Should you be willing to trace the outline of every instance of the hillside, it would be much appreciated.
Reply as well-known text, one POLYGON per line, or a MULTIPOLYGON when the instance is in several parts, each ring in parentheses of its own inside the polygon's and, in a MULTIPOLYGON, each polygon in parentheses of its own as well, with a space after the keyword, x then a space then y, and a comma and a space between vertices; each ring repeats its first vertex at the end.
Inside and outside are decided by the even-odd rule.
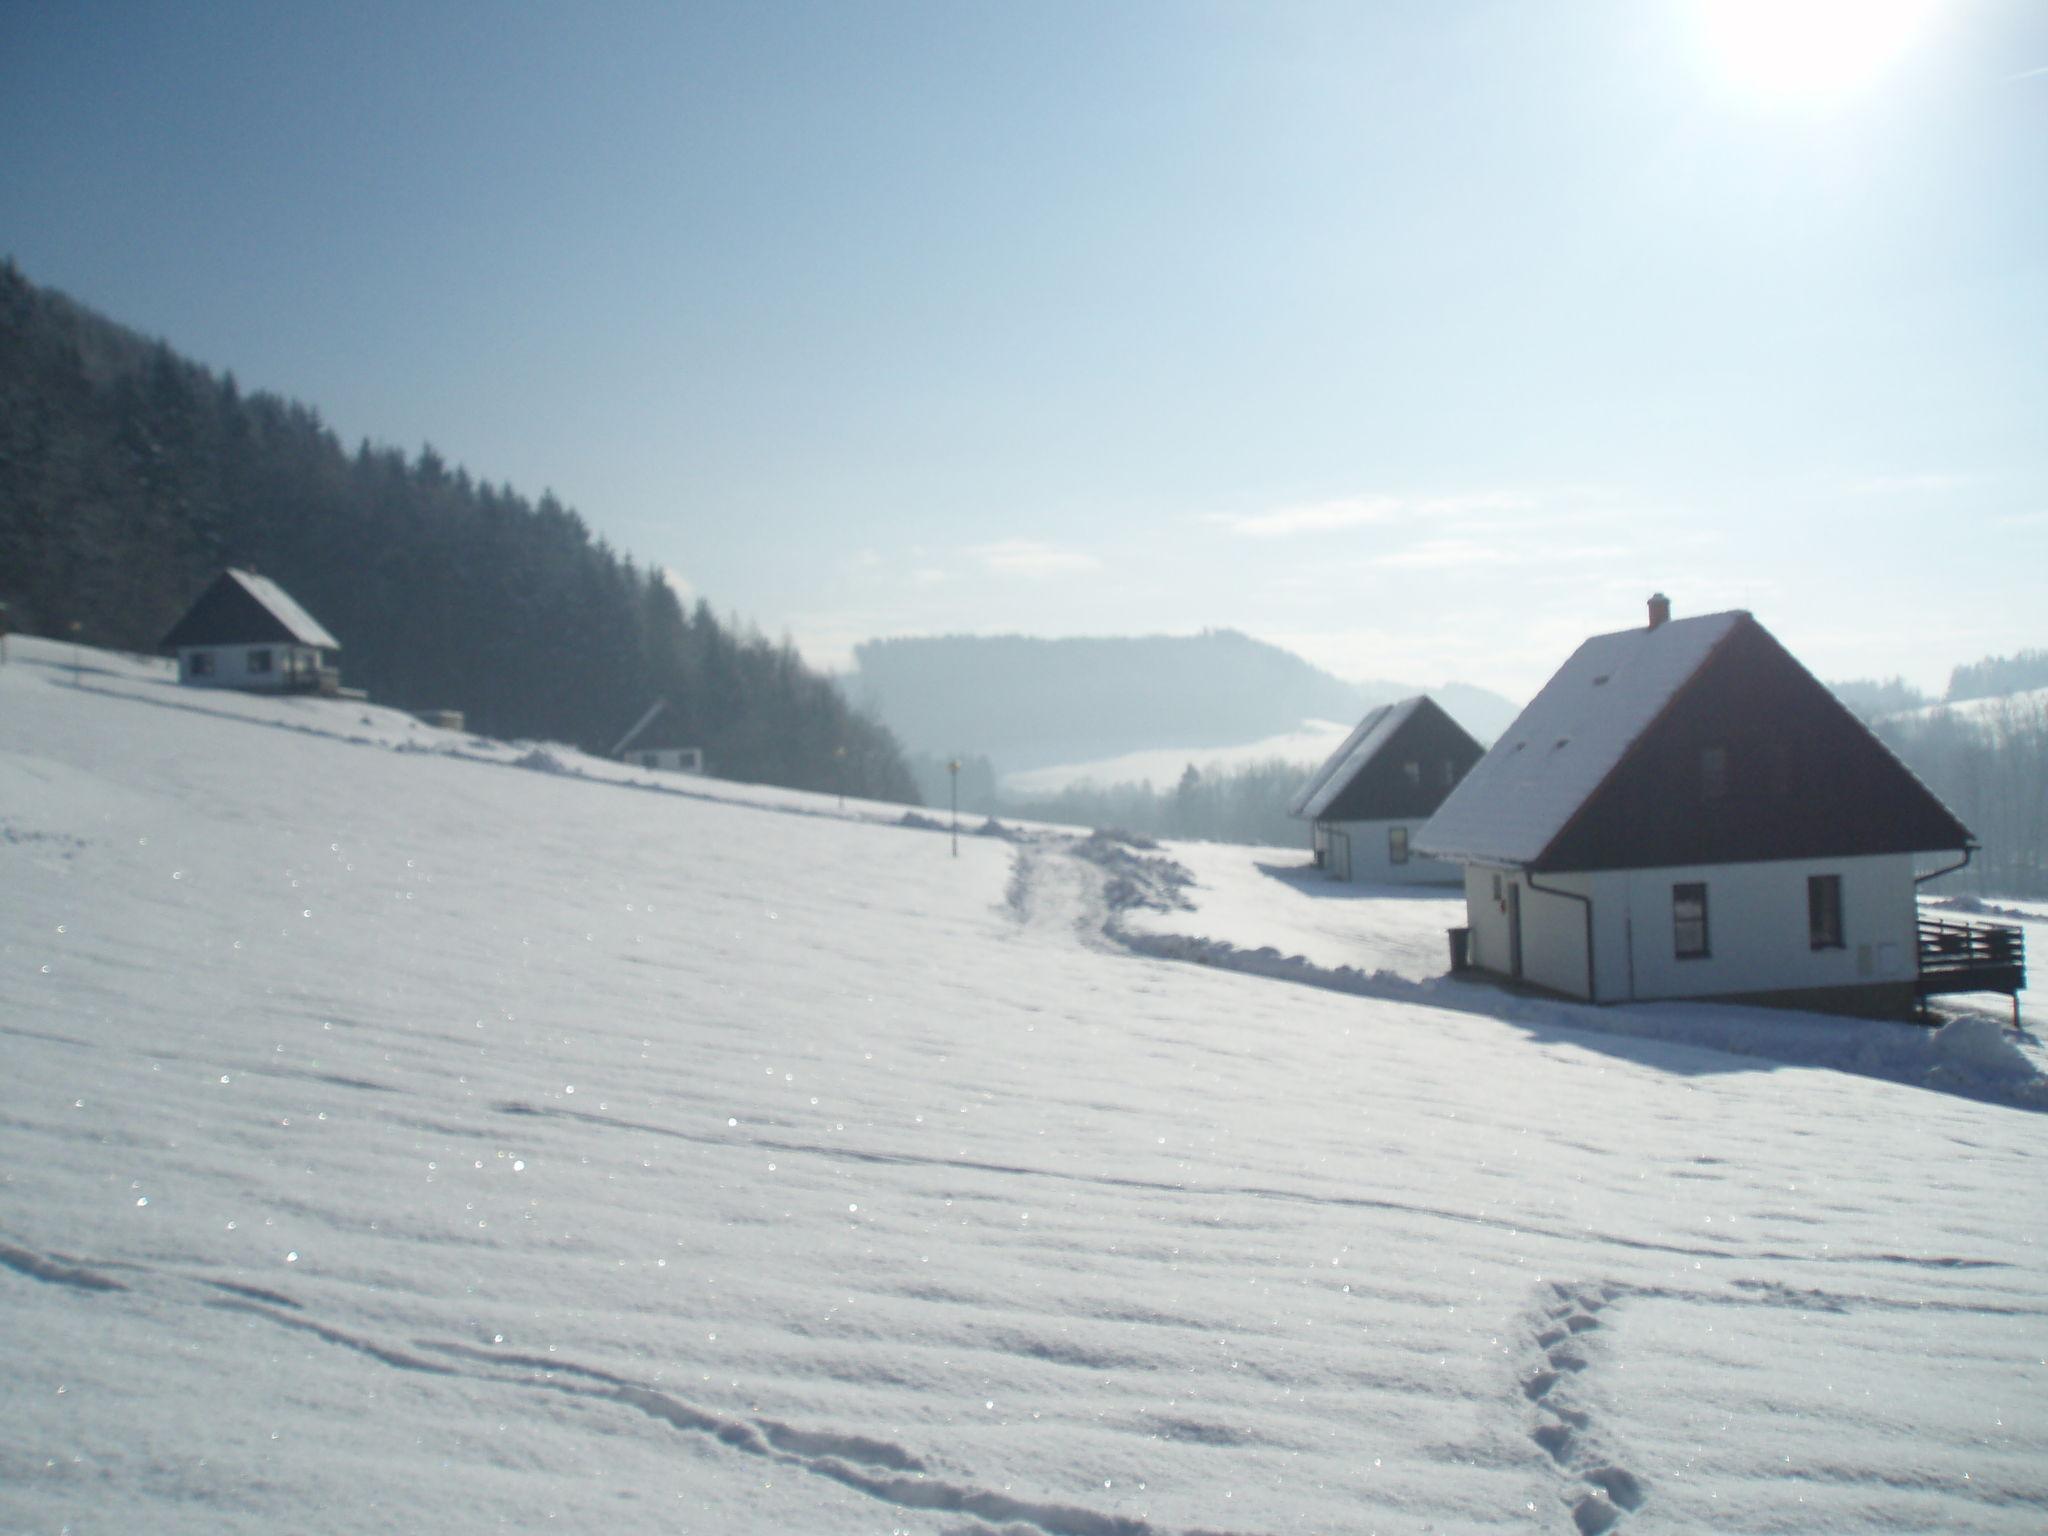
POLYGON ((173 1533, 396 1529, 1055 1536, 1356 1531, 2038 1530, 2048 1509, 2048 1264, 2025 1216, 2043 1144, 2037 1053, 1972 1020, 1938 1033, 1832 1023, 1816 1065, 1683 1043, 1736 1009, 1590 1011, 1433 977, 1438 903, 1325 903, 1216 850, 1144 850, 1032 831, 948 840, 915 812, 803 792, 697 782, 666 794, 565 749, 439 733, 394 711, 316 700, 197 699, 123 657, 18 639, 0 676, 0 1294, 11 1326, 0 1528, 173 1533), (1298 933, 1320 967, 1356 948, 1360 967, 1276 981, 1298 933), (1912 1046, 1926 1067, 1911 1085, 1851 1070, 1912 1046))
MULTIPOLYGON (((1309 720, 1341 721, 1347 730, 1369 706, 1425 690, 1402 682, 1346 683, 1282 649, 1228 629, 1187 636, 1045 639, 1016 636, 957 636, 872 640, 857 646, 849 690, 912 750, 944 755, 965 752, 987 757, 1004 773, 1105 760, 1148 750, 1232 747, 1297 732, 1309 720)), ((1454 683, 1430 692, 1482 740, 1491 740, 1514 717, 1515 705, 1483 689, 1454 683)))
POLYGON ((717 619, 703 600, 687 615, 664 576, 614 552, 551 493, 534 500, 447 464, 428 446, 413 457, 365 442, 349 454, 310 407, 264 394, 244 396, 235 383, 53 291, 31 285, 11 262, 0 262, 0 597, 16 630, 148 651, 224 565, 248 566, 278 580, 341 641, 344 681, 404 709, 462 709, 477 728, 499 735, 547 736, 602 751, 659 697, 718 774, 913 801, 915 793, 894 741, 793 653, 717 619))

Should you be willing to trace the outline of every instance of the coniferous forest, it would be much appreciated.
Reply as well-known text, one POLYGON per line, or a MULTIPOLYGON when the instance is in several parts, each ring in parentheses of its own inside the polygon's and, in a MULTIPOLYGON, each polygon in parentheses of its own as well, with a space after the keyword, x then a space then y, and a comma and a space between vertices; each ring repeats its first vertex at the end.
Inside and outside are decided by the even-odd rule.
POLYGON ((342 641, 343 681, 394 707, 462 709, 472 729, 495 736, 560 740, 603 753, 659 698, 667 698, 712 771, 726 777, 915 803, 917 793, 893 737, 782 645, 718 620, 703 600, 687 613, 661 575, 612 550, 552 494, 535 501, 447 464, 429 447, 412 456, 366 442, 350 453, 310 407, 263 393, 241 394, 231 375, 218 375, 26 278, 11 260, 0 262, 0 597, 16 630, 148 652, 223 565, 257 569, 279 582, 342 641))

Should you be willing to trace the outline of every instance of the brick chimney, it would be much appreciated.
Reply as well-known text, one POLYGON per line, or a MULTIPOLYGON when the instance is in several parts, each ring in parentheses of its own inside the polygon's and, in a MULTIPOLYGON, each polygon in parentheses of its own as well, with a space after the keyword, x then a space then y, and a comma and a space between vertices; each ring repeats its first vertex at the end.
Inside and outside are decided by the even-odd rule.
POLYGON ((1654 630, 1669 621, 1671 612, 1670 601, 1667 596, 1660 592, 1651 596, 1648 600, 1648 628, 1654 630))

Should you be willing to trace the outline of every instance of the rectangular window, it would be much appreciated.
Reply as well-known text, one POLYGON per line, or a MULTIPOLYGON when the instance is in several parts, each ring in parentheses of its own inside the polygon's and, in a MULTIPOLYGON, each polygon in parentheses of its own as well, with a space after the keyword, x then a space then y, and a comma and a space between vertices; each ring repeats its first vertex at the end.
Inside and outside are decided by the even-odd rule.
POLYGON ((1421 764, 1417 761, 1408 761, 1403 764, 1403 775, 1408 785, 1412 787, 1420 786, 1421 780, 1421 764))
POLYGON ((1845 944, 1843 923, 1841 878, 1838 874, 1808 877, 1809 933, 1810 948, 1814 950, 1843 948, 1845 944))
POLYGON ((259 648, 248 651, 246 664, 248 672, 252 674, 269 673, 272 667, 272 655, 270 650, 259 648))
POLYGON ((1728 790, 1728 751, 1723 745, 1704 748, 1701 755, 1701 785, 1702 795, 1705 800, 1713 801, 1725 798, 1728 790))
POLYGON ((1457 781, 1456 763, 1450 759, 1443 759, 1441 765, 1442 785, 1447 788, 1454 786, 1457 781))
POLYGON ((195 677, 204 677, 214 675, 214 655, 209 651, 194 651, 189 660, 189 675, 195 677))
POLYGON ((1673 909, 1675 956, 1680 959, 1705 958, 1710 956, 1707 886, 1702 882, 1673 885, 1673 909))
POLYGON ((1389 862, 1396 865, 1405 864, 1409 857, 1409 830, 1401 825, 1389 828, 1389 862))

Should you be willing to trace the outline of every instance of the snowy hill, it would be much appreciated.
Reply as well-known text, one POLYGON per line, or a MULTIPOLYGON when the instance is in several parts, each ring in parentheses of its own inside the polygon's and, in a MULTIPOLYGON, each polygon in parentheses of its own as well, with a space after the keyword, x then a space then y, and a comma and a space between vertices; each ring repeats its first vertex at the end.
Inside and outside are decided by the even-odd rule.
POLYGON ((1436 975, 1443 897, 1328 900, 1275 852, 1128 847, 1033 830, 950 840, 898 808, 641 773, 544 746, 470 739, 363 704, 191 694, 140 662, 15 639, 0 677, 0 1281, 10 1352, 0 1464, 0 1529, 30 1531, 557 1530, 1147 1536, 1198 1532, 2038 1530, 2048 1518, 2048 1257, 2040 1250, 2041 1058, 1975 1018, 1936 1034, 1718 1010, 1602 1012, 1503 997, 1436 975))
POLYGON ((2017 692, 1953 701, 1942 701, 1911 710, 1900 711, 1885 717, 1887 723, 1928 722, 1946 717, 1993 731, 2005 730, 2014 722, 2037 723, 2048 714, 2048 688, 2036 688, 2017 692))

